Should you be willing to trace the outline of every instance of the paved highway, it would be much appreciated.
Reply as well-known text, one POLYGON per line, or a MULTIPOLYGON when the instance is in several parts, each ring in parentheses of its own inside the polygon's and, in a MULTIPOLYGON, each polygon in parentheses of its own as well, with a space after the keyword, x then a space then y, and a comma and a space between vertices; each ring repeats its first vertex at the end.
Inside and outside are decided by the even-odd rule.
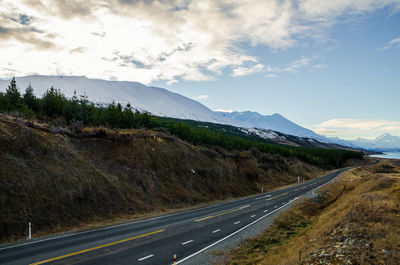
POLYGON ((97 264, 138 264, 167 265, 173 263, 173 254, 177 255, 178 264, 184 261, 190 261, 190 258, 238 232, 249 227, 254 223, 264 218, 310 191, 330 181, 346 169, 341 169, 324 176, 304 183, 282 189, 216 205, 179 213, 162 216, 99 229, 69 234, 6 246, 0 247, 0 264, 31 264, 35 265, 44 264, 78 264, 82 265, 97 264))

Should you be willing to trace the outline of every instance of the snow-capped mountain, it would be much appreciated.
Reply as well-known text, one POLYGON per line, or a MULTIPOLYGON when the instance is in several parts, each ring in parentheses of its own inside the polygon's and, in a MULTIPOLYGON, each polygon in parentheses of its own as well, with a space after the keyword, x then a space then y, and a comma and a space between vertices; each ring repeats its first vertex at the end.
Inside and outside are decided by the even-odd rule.
MULTIPOLYGON (((319 135, 290 121, 278 114, 268 115, 264 115, 254 112, 238 112, 226 113, 213 111, 202 104, 196 101, 162 88, 146 86, 138 82, 116 81, 109 81, 97 79, 90 79, 83 76, 51 76, 31 75, 33 76, 16 77, 17 85, 22 93, 29 84, 33 87, 35 94, 40 97, 51 87, 58 89, 68 97, 72 97, 75 90, 78 95, 85 95, 93 102, 109 103, 113 101, 125 104, 129 103, 135 108, 142 111, 147 111, 155 115, 169 117, 202 121, 225 124, 241 127, 251 128, 255 127, 260 129, 276 131, 296 136, 312 138, 322 141, 327 142, 327 138, 319 135)), ((5 91, 10 81, 11 80, 0 80, 0 91, 5 91)))
POLYGON ((316 139, 317 140, 325 142, 329 140, 325 137, 321 136, 310 130, 300 126, 285 118, 279 114, 267 115, 262 115, 256 112, 247 111, 243 112, 220 112, 224 117, 236 120, 241 123, 247 125, 247 127, 251 127, 282 132, 283 133, 296 136, 316 139))
POLYGON ((354 140, 350 141, 355 145, 369 150, 383 150, 400 149, 400 137, 398 136, 394 136, 388 133, 384 134, 383 134, 372 140, 368 139, 358 138, 354 140))
MULTIPOLYGON (((68 97, 72 97, 75 90, 78 95, 87 95, 89 99, 94 102, 111 103, 113 100, 122 104, 129 103, 137 109, 143 111, 147 111, 155 115, 175 118, 188 119, 233 125, 238 126, 238 122, 222 116, 221 114, 213 111, 202 104, 196 101, 162 88, 146 86, 140 83, 134 82, 110 81, 95 79, 91 79, 81 76, 49 76, 31 75, 33 76, 16 77, 17 85, 22 93, 29 84, 31 84, 36 95, 40 97, 52 86, 58 89, 68 97)), ((11 80, 0 80, 0 91, 5 91, 10 81, 11 80)))
MULTIPOLYGON (((92 102, 109 103, 113 101, 125 104, 129 103, 135 108, 142 111, 147 111, 155 115, 169 117, 202 121, 232 125, 237 127, 250 128, 257 128, 262 130, 250 131, 264 138, 279 140, 281 136, 272 131, 280 132, 287 135, 292 135, 305 138, 311 138, 326 143, 335 143, 352 147, 360 147, 368 149, 377 149, 400 148, 400 137, 388 135, 385 135, 372 141, 371 140, 359 139, 351 141, 329 138, 319 135, 312 131, 298 125, 278 114, 268 115, 262 115, 256 112, 234 112, 230 113, 213 111, 202 104, 196 101, 162 88, 147 86, 137 82, 115 81, 109 81, 97 79, 90 79, 83 76, 49 76, 31 75, 33 76, 17 77, 17 85, 22 93, 29 84, 31 84, 36 95, 40 97, 51 87, 58 89, 68 97, 72 97, 75 91, 80 95, 87 95, 92 102)), ((10 81, 11 80, 0 80, 0 91, 5 91, 10 81)))

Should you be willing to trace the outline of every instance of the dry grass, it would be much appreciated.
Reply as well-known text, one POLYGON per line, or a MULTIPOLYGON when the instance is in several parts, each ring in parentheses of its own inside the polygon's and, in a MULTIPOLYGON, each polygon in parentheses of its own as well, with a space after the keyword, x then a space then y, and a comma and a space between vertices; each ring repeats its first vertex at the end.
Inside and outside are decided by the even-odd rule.
POLYGON ((305 201, 280 216, 276 221, 273 226, 260 236, 249 241, 240 248, 232 251, 225 263, 230 264, 338 264, 399 264, 400 258, 400 229, 399 225, 400 219, 399 211, 400 193, 400 166, 398 162, 382 160, 380 164, 354 169, 342 175, 339 182, 325 187, 322 194, 324 194, 319 202, 305 201), (301 251, 302 263, 298 260, 301 251))

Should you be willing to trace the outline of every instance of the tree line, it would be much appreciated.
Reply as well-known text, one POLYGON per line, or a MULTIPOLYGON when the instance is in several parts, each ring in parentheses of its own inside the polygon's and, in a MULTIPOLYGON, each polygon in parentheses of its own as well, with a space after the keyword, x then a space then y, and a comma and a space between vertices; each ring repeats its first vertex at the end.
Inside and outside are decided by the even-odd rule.
POLYGON ((103 126, 123 129, 144 128, 148 129, 163 128, 171 134, 196 145, 213 146, 219 146, 229 150, 247 150, 255 148, 262 152, 281 155, 288 158, 294 157, 311 164, 327 168, 340 167, 348 158, 362 158, 362 153, 344 150, 286 146, 258 141, 228 134, 220 129, 210 129, 195 122, 154 116, 146 112, 140 112, 129 104, 123 106, 119 103, 100 104, 89 101, 88 97, 84 95, 77 96, 76 91, 71 98, 66 97, 60 90, 50 87, 41 98, 35 96, 33 87, 29 84, 22 95, 18 88, 14 77, 10 83, 5 93, 0 93, 0 112, 17 112, 28 118, 36 118, 42 120, 48 120, 61 119, 66 126, 78 121, 85 126, 103 126))

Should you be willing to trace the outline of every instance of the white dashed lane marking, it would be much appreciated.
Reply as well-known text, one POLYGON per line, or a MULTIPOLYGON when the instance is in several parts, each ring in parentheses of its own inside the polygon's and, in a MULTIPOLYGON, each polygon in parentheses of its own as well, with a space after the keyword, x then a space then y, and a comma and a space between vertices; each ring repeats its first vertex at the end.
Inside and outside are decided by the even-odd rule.
POLYGON ((218 229, 214 231, 211 233, 216 233, 222 230, 218 229))
POLYGON ((182 245, 185 245, 189 243, 193 242, 193 240, 188 240, 190 241, 183 242, 182 245))
POLYGON ((155 255, 152 254, 147 256, 137 259, 139 260, 137 261, 142 261, 152 257, 155 255))

